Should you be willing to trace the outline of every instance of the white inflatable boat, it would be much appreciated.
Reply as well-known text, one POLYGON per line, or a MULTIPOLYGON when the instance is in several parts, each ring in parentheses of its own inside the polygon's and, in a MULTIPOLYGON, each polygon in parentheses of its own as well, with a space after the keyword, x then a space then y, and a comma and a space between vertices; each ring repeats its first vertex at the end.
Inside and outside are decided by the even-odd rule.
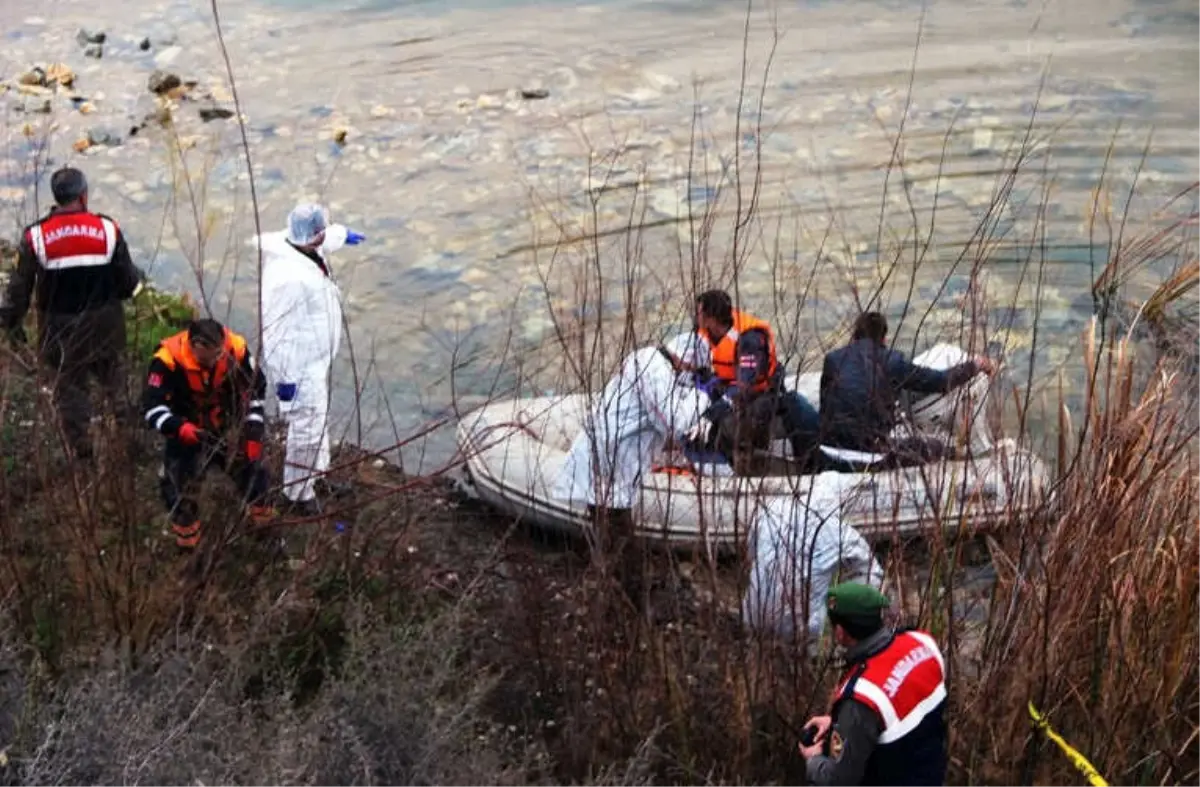
MULTIPOLYGON (((852 473, 826 472, 815 475, 735 476, 727 465, 681 463, 664 456, 664 464, 643 475, 641 500, 634 513, 642 536, 666 540, 676 547, 724 551, 740 544, 758 495, 807 495, 819 487, 838 489, 842 518, 870 541, 926 535, 939 525, 948 533, 982 533, 1031 513, 1043 503, 1049 484, 1048 470, 1038 456, 1003 439, 984 452, 960 461, 945 461, 913 467, 852 473)), ((458 448, 465 459, 461 480, 467 492, 502 511, 541 527, 578 534, 590 525, 584 501, 557 499, 551 491, 590 402, 587 393, 497 401, 461 418, 457 431, 458 448)), ((819 372, 790 377, 786 384, 818 407, 819 372)), ((776 440, 771 453, 784 458, 791 452, 786 440, 776 440)), ((841 458, 868 459, 873 455, 847 457, 844 451, 841 458)))

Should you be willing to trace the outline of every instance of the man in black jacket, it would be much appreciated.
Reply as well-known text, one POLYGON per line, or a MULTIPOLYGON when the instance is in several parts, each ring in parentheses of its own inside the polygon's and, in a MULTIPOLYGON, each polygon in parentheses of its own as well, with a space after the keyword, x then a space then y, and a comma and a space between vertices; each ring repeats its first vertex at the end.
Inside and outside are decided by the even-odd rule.
POLYGON ((939 440, 917 437, 895 441, 892 433, 897 421, 897 404, 903 390, 923 394, 945 394, 966 384, 979 373, 992 374, 996 368, 988 358, 979 356, 942 371, 913 364, 901 353, 886 346, 888 327, 886 318, 878 312, 866 312, 857 319, 849 345, 826 354, 820 384, 820 424, 822 445, 867 452, 889 453, 909 461, 935 460, 947 453, 948 447, 939 440))
POLYGON ((20 238, 18 264, 9 281, 4 302, 0 309, 0 328, 17 344, 26 341, 22 324, 35 294, 38 313, 40 361, 52 377, 54 399, 70 449, 77 458, 89 458, 93 451, 87 434, 91 415, 88 388, 90 378, 97 378, 108 406, 121 419, 126 413, 125 370, 123 360, 126 336, 122 301, 132 297, 144 275, 134 264, 118 224, 111 217, 88 211, 88 186, 83 172, 65 167, 52 174, 51 188, 56 204, 49 214, 24 230, 20 238))

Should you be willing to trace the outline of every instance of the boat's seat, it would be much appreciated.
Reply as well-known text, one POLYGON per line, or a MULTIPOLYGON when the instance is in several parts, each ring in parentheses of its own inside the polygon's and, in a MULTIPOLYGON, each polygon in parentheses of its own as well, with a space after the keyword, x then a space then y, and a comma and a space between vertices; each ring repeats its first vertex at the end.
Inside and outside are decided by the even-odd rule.
POLYGON ((891 455, 886 453, 868 452, 830 446, 820 445, 822 469, 840 472, 856 473, 869 472, 886 468, 890 465, 891 455))

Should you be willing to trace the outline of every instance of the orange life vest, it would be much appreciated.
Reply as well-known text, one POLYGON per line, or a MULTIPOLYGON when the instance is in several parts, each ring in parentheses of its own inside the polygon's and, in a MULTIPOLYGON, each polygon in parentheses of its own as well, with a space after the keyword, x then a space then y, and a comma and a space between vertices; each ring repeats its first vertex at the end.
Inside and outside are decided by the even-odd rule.
POLYGON ((201 366, 192 353, 186 330, 164 339, 154 357, 160 360, 172 371, 181 370, 185 375, 195 403, 199 411, 208 421, 210 426, 219 427, 221 406, 218 397, 222 385, 228 377, 231 363, 236 366, 241 364, 246 356, 247 344, 243 337, 226 328, 224 340, 224 351, 212 369, 206 369, 201 366))
POLYGON ((726 333, 719 342, 714 342, 706 330, 701 329, 699 333, 708 341, 712 349, 712 359, 713 372, 721 379, 728 382, 734 382, 737 378, 737 366, 736 347, 739 337, 747 331, 756 329, 764 332, 768 341, 768 371, 765 379, 760 380, 750 388, 755 392, 762 392, 768 388, 778 369, 775 338, 769 323, 734 309, 733 316, 733 325, 726 333))

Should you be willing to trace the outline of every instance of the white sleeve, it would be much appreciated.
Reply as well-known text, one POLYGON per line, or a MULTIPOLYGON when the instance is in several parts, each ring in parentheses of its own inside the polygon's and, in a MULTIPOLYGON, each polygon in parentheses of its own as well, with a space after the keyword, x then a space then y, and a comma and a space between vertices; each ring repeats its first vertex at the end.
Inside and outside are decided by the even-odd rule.
POLYGON ((327 226, 322 244, 320 250, 323 255, 327 255, 340 249, 345 245, 348 235, 348 228, 344 225, 335 223, 327 226))
POLYGON ((636 372, 636 384, 639 396, 657 430, 664 435, 681 436, 697 424, 710 403, 709 395, 693 387, 677 384, 674 370, 668 361, 654 348, 639 350, 635 358, 636 372))

